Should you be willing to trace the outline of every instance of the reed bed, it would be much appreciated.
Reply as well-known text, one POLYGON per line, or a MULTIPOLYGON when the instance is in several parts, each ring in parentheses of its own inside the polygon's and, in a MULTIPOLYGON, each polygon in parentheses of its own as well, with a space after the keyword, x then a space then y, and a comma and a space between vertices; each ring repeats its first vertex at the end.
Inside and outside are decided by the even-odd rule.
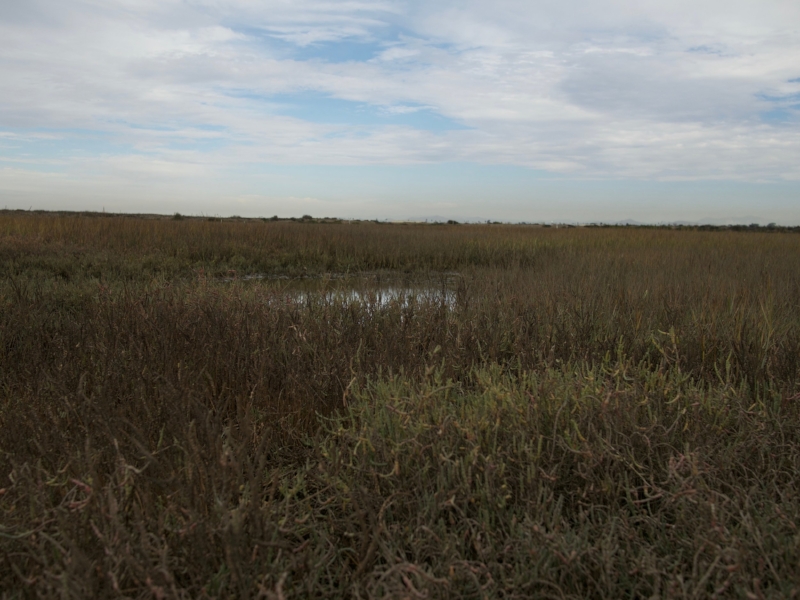
POLYGON ((4 598, 21 597, 530 597, 581 598, 790 597, 800 582, 797 476, 800 458, 800 235, 783 233, 617 228, 297 223, 0 215, 0 527, 0 588, 4 598), (411 275, 450 294, 379 301, 375 282, 411 275), (310 279, 314 287, 357 286, 361 300, 307 292, 299 302, 282 276, 350 274, 347 280, 310 279))

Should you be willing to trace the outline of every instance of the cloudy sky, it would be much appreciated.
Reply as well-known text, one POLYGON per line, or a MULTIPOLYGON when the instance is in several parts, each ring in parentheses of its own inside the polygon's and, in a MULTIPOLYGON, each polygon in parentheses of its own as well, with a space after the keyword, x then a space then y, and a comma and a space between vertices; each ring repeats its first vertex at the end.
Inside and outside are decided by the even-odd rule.
POLYGON ((431 217, 540 221, 693 220, 800 223, 800 3, 795 0, 493 0, 343 0, 0 0, 0 207, 262 216, 303 214, 390 219, 431 217))

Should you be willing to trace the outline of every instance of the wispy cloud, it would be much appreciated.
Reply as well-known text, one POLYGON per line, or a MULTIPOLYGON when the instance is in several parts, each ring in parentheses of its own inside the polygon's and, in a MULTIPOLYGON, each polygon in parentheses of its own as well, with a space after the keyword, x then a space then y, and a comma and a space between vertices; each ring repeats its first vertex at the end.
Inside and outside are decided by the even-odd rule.
POLYGON ((393 165, 465 162, 514 165, 585 179, 800 181, 800 122, 798 118, 800 42, 793 25, 800 21, 800 4, 779 1, 635 2, 628 0, 534 3, 519 0, 365 1, 137 0, 32 1, 0 4, 0 150, 3 161, 52 159, 59 139, 73 169, 104 169, 107 177, 174 177, 178 183, 197 167, 226 180, 238 164, 393 165), (93 146, 82 142, 95 135, 93 146))

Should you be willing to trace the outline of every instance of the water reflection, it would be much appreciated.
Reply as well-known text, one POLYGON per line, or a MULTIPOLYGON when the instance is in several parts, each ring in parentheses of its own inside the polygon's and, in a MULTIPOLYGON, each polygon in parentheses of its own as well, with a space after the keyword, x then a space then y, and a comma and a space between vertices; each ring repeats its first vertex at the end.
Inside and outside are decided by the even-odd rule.
POLYGON ((398 276, 394 274, 375 273, 361 274, 326 274, 319 276, 290 278, 284 275, 254 274, 220 278, 221 282, 244 282, 267 287, 276 293, 273 297, 275 302, 304 304, 317 301, 328 303, 357 304, 380 308, 395 305, 406 307, 412 304, 443 304, 452 309, 456 303, 456 286, 461 277, 458 273, 447 272, 424 276, 398 276))
POLYGON ((456 296, 454 291, 446 288, 387 286, 369 289, 333 289, 325 290, 288 292, 286 297, 293 301, 301 303, 316 299, 345 304, 359 304, 378 307, 387 307, 394 304, 404 307, 414 303, 442 303, 451 308, 455 305, 456 296))

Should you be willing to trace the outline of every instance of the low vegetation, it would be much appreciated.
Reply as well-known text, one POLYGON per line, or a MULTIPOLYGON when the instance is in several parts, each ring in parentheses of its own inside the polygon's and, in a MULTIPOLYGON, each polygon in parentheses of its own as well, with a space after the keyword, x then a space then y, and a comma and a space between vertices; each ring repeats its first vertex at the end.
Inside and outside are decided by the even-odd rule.
POLYGON ((294 598, 316 597, 781 598, 798 594, 800 564, 800 236, 793 232, 633 228, 569 228, 499 225, 254 221, 4 213, 0 217, 0 588, 2 597, 294 598), (380 297, 381 288, 410 281, 442 293, 380 297), (314 293, 356 288, 361 295, 314 293))

